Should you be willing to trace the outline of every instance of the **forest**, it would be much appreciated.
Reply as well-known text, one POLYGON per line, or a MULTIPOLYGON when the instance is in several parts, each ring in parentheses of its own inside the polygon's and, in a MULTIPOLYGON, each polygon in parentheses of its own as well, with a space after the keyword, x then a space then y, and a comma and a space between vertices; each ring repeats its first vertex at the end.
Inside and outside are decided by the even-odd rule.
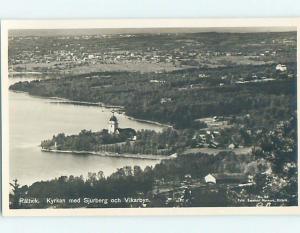
POLYGON ((124 106, 126 115, 146 120, 156 121, 172 125, 177 129, 194 128, 195 124, 194 120, 199 118, 213 116, 243 115, 251 112, 269 115, 274 114, 278 117, 284 119, 296 108, 296 63, 289 63, 287 72, 281 73, 276 71, 274 65, 223 67, 212 69, 191 69, 162 73, 116 72, 109 72, 93 73, 86 75, 71 76, 55 79, 40 80, 29 82, 20 82, 10 86, 11 90, 27 92, 32 95, 48 97, 60 97, 72 100, 96 103, 100 102, 111 105, 124 106), (267 81, 239 83, 238 80, 253 79, 254 74, 256 79, 272 78, 274 81, 267 81))
MULTIPOLYGON (((169 196, 163 195, 154 191, 157 182, 162 183, 172 182, 174 184, 185 179, 186 174, 190 174, 192 178, 205 184, 198 188, 190 188, 193 196, 185 197, 191 199, 185 204, 189 206, 239 206, 242 204, 237 202, 238 198, 255 197, 262 195, 268 196, 271 198, 279 198, 286 199, 287 203, 272 203, 275 205, 295 205, 297 201, 297 141, 296 137, 297 129, 295 115, 288 120, 277 124, 273 131, 264 133, 259 141, 257 146, 250 155, 238 155, 228 152, 222 152, 215 156, 199 153, 194 154, 182 155, 173 160, 164 160, 159 164, 154 167, 146 167, 144 170, 137 166, 121 168, 111 175, 106 177, 100 170, 98 173, 89 173, 88 178, 69 176, 64 176, 47 181, 43 181, 37 182, 29 186, 22 186, 16 181, 12 183, 13 191, 10 196, 11 204, 11 208, 42 208, 49 207, 49 204, 42 202, 38 205, 21 205, 18 199, 27 197, 44 199, 48 197, 59 198, 97 198, 95 197, 107 198, 140 197, 147 198, 151 201, 144 207, 167 206, 166 200, 169 196), (254 182, 252 186, 239 188, 228 186, 225 190, 223 185, 215 186, 206 186, 203 177, 210 173, 241 173, 254 176, 254 182), (273 173, 267 173, 271 168, 273 173)), ((65 204, 56 204, 55 208, 81 207, 83 206, 91 208, 102 207, 97 204, 87 205, 83 203, 75 205, 65 204)), ((118 204, 117 207, 143 207, 138 204, 134 205, 123 204, 118 204)), ((105 207, 116 207, 114 204, 110 204, 105 207)), ((247 203, 246 206, 253 206, 253 203, 247 203)))
POLYGON ((94 132, 83 130, 77 135, 66 135, 62 133, 53 136, 52 140, 45 140, 41 142, 41 147, 44 149, 54 149, 54 144, 57 150, 77 151, 107 151, 120 154, 124 153, 137 154, 166 155, 170 155, 176 152, 181 152, 186 148, 192 144, 193 131, 189 130, 183 131, 178 131, 171 128, 166 128, 161 132, 157 132, 150 130, 143 130, 137 131, 136 136, 137 140, 132 141, 122 134, 109 134, 106 129, 99 132, 94 132))

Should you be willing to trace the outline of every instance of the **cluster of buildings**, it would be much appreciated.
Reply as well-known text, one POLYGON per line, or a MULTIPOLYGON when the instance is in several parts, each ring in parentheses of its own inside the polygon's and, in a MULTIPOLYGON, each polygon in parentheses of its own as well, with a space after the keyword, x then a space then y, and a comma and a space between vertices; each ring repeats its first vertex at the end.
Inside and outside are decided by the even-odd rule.
MULTIPOLYGON (((16 51, 10 56, 9 65, 30 64, 30 63, 37 64, 42 64, 72 62, 78 65, 85 64, 106 64, 138 62, 158 63, 162 62, 169 63, 182 58, 187 57, 185 53, 175 55, 164 51, 160 51, 158 48, 152 47, 148 47, 141 49, 136 49, 136 50, 112 47, 108 46, 100 46, 96 43, 88 46, 84 40, 99 39, 99 43, 102 43, 101 39, 113 37, 113 35, 92 36, 88 35, 86 36, 73 36, 75 37, 66 36, 58 37, 54 39, 52 38, 47 41, 51 44, 44 47, 41 45, 26 49, 21 47, 22 41, 35 41, 38 45, 38 40, 42 38, 45 40, 45 38, 36 36, 20 37, 11 37, 9 42, 20 43, 20 46, 13 46, 16 51)), ((126 37, 132 37, 135 35, 119 35, 121 38, 126 37)))
MULTIPOLYGON (((192 139, 195 143, 197 148, 198 147, 204 147, 217 148, 221 146, 217 141, 216 139, 220 136, 221 136, 220 129, 230 128, 231 126, 229 123, 227 118, 222 117, 222 119, 215 116, 213 117, 209 118, 203 118, 199 119, 199 120, 207 125, 207 127, 196 131, 192 139)), ((230 144, 229 147, 231 149, 235 148, 235 144, 230 144)))
MULTIPOLYGON (((47 64, 56 65, 55 69, 64 69, 67 65, 64 63, 72 63, 77 66, 89 64, 150 63, 170 63, 176 66, 180 66, 192 60, 199 61, 207 58, 220 57, 243 56, 253 57, 251 59, 268 56, 277 56, 281 49, 276 49, 271 47, 267 50, 257 50, 254 52, 246 48, 229 51, 215 50, 211 48, 203 48, 203 42, 196 40, 183 39, 181 44, 167 49, 158 44, 155 46, 149 46, 134 48, 126 47, 126 43, 132 44, 128 41, 122 41, 124 38, 139 37, 136 35, 119 34, 117 35, 90 35, 70 36, 46 37, 32 36, 10 37, 9 42, 14 45, 14 50, 9 57, 9 65, 30 64, 47 64), (113 41, 111 45, 106 43, 107 39, 113 40, 119 38, 123 45, 118 44, 113 41), (22 48, 23 41, 31 41, 32 45, 27 48, 22 48)), ((281 44, 288 44, 288 45, 295 42, 290 40, 281 41, 275 40, 269 43, 281 44)), ((283 70, 284 66, 277 69, 283 70)))
POLYGON ((248 175, 243 173, 208 173, 204 178, 206 184, 237 184, 241 186, 249 185, 253 185, 254 182, 253 177, 252 175, 248 175))
POLYGON ((154 187, 153 193, 159 196, 164 196, 165 204, 167 206, 188 206, 191 202, 194 197, 195 193, 203 191, 204 193, 217 191, 219 187, 221 187, 225 185, 229 188, 243 188, 251 186, 255 184, 253 175, 249 175, 244 173, 209 173, 202 178, 193 178, 191 174, 186 174, 182 181, 176 181, 168 182, 163 179, 156 181, 154 187))

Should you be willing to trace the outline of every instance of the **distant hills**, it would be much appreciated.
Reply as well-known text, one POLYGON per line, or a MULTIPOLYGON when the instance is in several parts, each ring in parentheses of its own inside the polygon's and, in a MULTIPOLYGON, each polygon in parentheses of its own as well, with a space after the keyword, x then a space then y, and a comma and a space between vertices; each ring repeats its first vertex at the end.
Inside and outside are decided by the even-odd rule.
POLYGON ((206 28, 111 28, 107 29, 101 28, 96 28, 84 29, 80 28, 76 29, 27 29, 9 30, 9 36, 65 36, 88 35, 98 35, 121 34, 129 34, 152 33, 156 34, 163 33, 193 33, 206 32, 243 33, 269 32, 295 32, 297 28, 293 27, 225 27, 213 28, 210 27, 206 28))

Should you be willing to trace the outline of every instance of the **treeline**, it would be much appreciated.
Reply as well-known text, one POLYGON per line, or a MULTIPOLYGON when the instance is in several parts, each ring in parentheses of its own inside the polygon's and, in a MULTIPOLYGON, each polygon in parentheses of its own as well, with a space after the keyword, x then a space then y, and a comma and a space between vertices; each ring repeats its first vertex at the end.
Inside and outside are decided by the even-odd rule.
MULTIPOLYGON (((165 197, 156 196, 153 191, 155 182, 158 180, 170 181, 174 182, 182 180, 186 174, 190 174, 194 177, 202 180, 205 175, 212 172, 239 172, 243 170, 245 165, 251 161, 251 157, 240 156, 225 153, 215 156, 200 154, 191 154, 179 157, 173 160, 166 160, 157 165, 153 168, 148 166, 143 170, 138 166, 121 168, 111 175, 105 178, 103 172, 95 173, 89 173, 87 179, 84 179, 83 176, 78 177, 70 176, 64 176, 48 181, 43 181, 37 182, 29 186, 20 186, 13 184, 16 188, 10 196, 11 208, 43 208, 52 206, 44 202, 39 204, 25 205, 21 205, 18 201, 20 197, 27 198, 33 197, 42 199, 47 198, 112 198, 135 197, 147 198, 151 201, 147 207, 153 206, 157 204, 157 199, 165 197)), ((87 205, 83 203, 76 205, 67 203, 65 204, 55 204, 56 208, 62 208, 87 207, 91 208, 108 207, 139 207, 135 205, 131 206, 125 203, 116 205, 111 204, 103 206, 101 204, 87 205)))
POLYGON ((127 139, 124 135, 120 134, 116 135, 117 134, 109 134, 107 130, 105 130, 98 132, 93 132, 89 130, 83 130, 77 135, 66 135, 63 133, 59 133, 58 135, 54 135, 52 139, 48 140, 41 141, 41 147, 45 149, 52 149, 63 150, 86 151, 96 151, 96 148, 100 145, 111 144, 116 143, 123 142, 127 139))
MULTIPOLYGON (((49 204, 31 205, 22 205, 18 202, 20 197, 45 198, 49 197, 58 198, 80 198, 87 197, 91 198, 104 197, 112 198, 113 197, 120 198, 129 196, 136 197, 149 198, 150 202, 147 207, 159 206, 160 207, 166 206, 166 196, 156 195, 154 188, 158 180, 159 181, 175 183, 185 179, 186 174, 190 174, 193 179, 203 182, 203 177, 210 173, 241 173, 254 176, 254 183, 252 186, 238 189, 233 188, 229 189, 224 186, 217 187, 210 187, 199 189, 192 189, 193 193, 189 206, 214 206, 217 204, 211 201, 217 201, 218 206, 239 206, 243 205, 252 206, 256 203, 239 203, 237 198, 257 198, 258 195, 276 199, 285 199, 288 201, 282 202, 272 203, 272 205, 296 205, 298 196, 297 193, 298 187, 297 170, 297 121, 294 115, 290 120, 278 123, 274 130, 264 133, 258 145, 253 151, 252 155, 235 155, 234 153, 226 152, 219 153, 215 156, 198 153, 178 156, 178 158, 171 160, 164 160, 153 168, 147 166, 143 171, 139 166, 122 168, 106 178, 102 172, 89 174, 87 180, 82 177, 64 176, 48 181, 43 181, 37 182, 29 186, 20 186, 16 181, 13 185, 13 191, 10 196, 11 208, 42 208, 49 207, 49 204)), ((57 204, 56 208, 81 207, 104 207, 98 204, 90 205, 81 204, 77 206, 66 204, 57 204)), ((118 207, 137 207, 141 205, 130 205, 123 204, 118 207)), ((116 207, 115 205, 108 205, 105 207, 116 207)))
POLYGON ((271 205, 283 206, 288 205, 298 205, 298 159, 297 126, 297 118, 295 112, 288 121, 282 121, 278 123, 274 129, 270 131, 266 131, 262 133, 257 147, 253 150, 253 155, 257 161, 261 160, 266 161, 264 165, 258 167, 258 170, 255 174, 254 179, 256 185, 246 190, 246 192, 235 192, 233 195, 233 199, 255 199, 258 194, 262 196, 268 197, 269 200, 276 200, 271 205), (285 200, 284 202, 276 201, 277 199, 285 200))
POLYGON ((45 149, 70 150, 73 151, 105 151, 117 153, 143 154, 162 155, 169 155, 173 153, 183 151, 184 149, 192 144, 193 130, 178 131, 171 128, 166 128, 161 132, 157 132, 150 130, 142 130, 137 132, 136 136, 136 140, 132 140, 122 133, 118 134, 110 134, 105 130, 98 132, 94 132, 86 130, 82 130, 78 135, 66 135, 62 133, 53 136, 53 138, 49 140, 45 140, 41 142, 41 147, 45 149))
POLYGON ((101 102, 112 105, 124 106, 127 115, 142 119, 157 121, 163 123, 171 124, 177 128, 195 128, 194 120, 198 118, 217 115, 238 115, 254 111, 262 114, 266 113, 271 118, 270 111, 265 112, 271 107, 271 111, 277 112, 279 108, 286 113, 294 111, 296 107, 296 63, 288 63, 288 72, 283 74, 276 72, 274 65, 222 67, 211 69, 190 69, 165 73, 148 73, 144 74, 137 72, 108 72, 94 73, 63 78, 28 82, 20 82, 11 86, 10 90, 24 91, 30 94, 49 97, 56 96, 78 101, 101 102), (253 83, 235 84, 240 79, 251 78, 254 74, 267 76, 275 79, 275 81, 253 83), (218 86, 221 82, 225 86, 218 86))

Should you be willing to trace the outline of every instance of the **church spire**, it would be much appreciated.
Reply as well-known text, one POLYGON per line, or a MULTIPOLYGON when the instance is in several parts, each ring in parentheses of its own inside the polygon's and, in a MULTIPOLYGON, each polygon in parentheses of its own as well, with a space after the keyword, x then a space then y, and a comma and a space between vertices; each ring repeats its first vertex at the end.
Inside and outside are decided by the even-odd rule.
POLYGON ((117 118, 114 114, 114 111, 112 111, 113 115, 111 117, 109 121, 108 128, 109 133, 111 134, 115 133, 115 132, 118 127, 118 122, 117 118))

